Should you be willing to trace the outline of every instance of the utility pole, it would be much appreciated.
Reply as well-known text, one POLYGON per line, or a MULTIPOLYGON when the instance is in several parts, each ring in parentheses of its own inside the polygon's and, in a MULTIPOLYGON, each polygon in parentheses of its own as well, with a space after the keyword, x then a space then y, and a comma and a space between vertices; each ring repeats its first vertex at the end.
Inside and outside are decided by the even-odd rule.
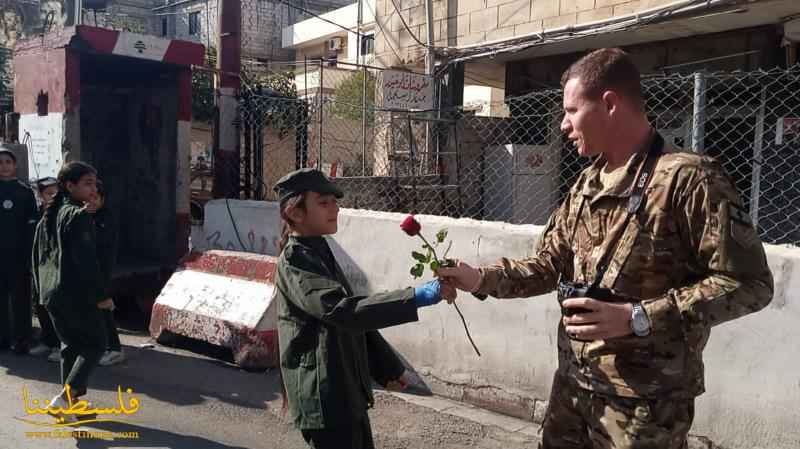
POLYGON ((74 24, 75 26, 82 25, 82 11, 83 7, 82 4, 82 0, 75 0, 74 4, 75 8, 75 13, 74 24))
MULTIPOLYGON (((434 39, 434 33, 433 22, 434 18, 433 11, 433 0, 426 0, 427 41, 426 66, 426 75, 430 78, 429 83, 434 83, 433 75, 435 68, 434 39)), ((431 124, 431 120, 426 120, 425 131, 425 156, 422 160, 429 161, 433 159, 431 152, 432 147, 431 143, 432 137, 431 124)), ((435 117, 429 112, 424 115, 430 117, 435 117)))
POLYGON ((433 23, 434 19, 433 10, 433 0, 426 0, 426 10, 427 32, 427 41, 426 70, 426 75, 432 76, 434 72, 435 68, 434 40, 434 32, 433 23))
POLYGON ((362 31, 363 15, 363 0, 358 0, 357 6, 358 10, 357 15, 357 28, 356 32, 357 36, 356 53, 356 65, 358 68, 361 54, 362 38, 361 29, 362 31))
POLYGON ((218 198, 239 198, 240 178, 239 130, 236 126, 240 85, 241 59, 241 0, 219 0, 218 54, 217 67, 219 71, 219 81, 217 93, 217 113, 215 131, 214 176, 213 197, 218 198))
POLYGON ((366 162, 367 158, 366 151, 367 110, 367 84, 369 74, 367 68, 366 54, 361 55, 362 49, 365 44, 364 37, 361 32, 363 21, 363 0, 358 0, 357 36, 358 42, 356 52, 356 60, 357 70, 362 69, 362 92, 361 115, 362 128, 361 132, 362 176, 366 176, 366 162), (360 57, 364 65, 363 69, 359 66, 359 59, 360 57))

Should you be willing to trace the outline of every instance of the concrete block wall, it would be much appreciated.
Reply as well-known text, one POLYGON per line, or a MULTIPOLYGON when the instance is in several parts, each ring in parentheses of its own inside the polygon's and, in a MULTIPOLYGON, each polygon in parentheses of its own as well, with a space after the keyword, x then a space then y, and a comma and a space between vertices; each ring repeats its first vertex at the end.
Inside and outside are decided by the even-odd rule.
POLYGON ((107 8, 105 12, 99 12, 95 15, 92 11, 84 10, 83 23, 87 25, 104 27, 128 31, 145 34, 160 34, 160 22, 152 12, 152 8, 160 5, 152 0, 109 0, 107 8))
MULTIPOLYGON (((458 300, 482 357, 477 357, 467 340, 460 319, 452 308, 442 305, 421 310, 419 322, 382 331, 385 336, 423 376, 434 392, 541 422, 556 364, 556 331, 560 313, 553 293, 536 298, 478 301, 466 294, 458 300)), ((800 369, 800 331, 796 324, 800 316, 800 248, 767 246, 767 251, 776 286, 774 300, 765 310, 715 328, 705 352, 707 392, 697 400, 696 416, 692 434, 708 438, 714 445, 731 449, 796 449, 800 440, 800 380, 797 374, 800 369)), ((407 272, 412 264, 411 253, 422 245, 400 231, 399 224, 405 215, 345 209, 340 213, 339 232, 329 240, 336 256, 357 292, 368 293, 408 286, 416 283, 407 272)), ((211 201, 206 207, 206 221, 202 230, 196 228, 192 238, 195 248, 238 249, 275 255, 279 226, 277 204, 231 200, 229 215, 224 201, 211 201), (236 238, 232 222, 236 222, 240 236, 236 238)), ((472 264, 488 264, 503 256, 522 258, 531 255, 543 227, 419 215, 424 234, 431 237, 441 228, 447 228, 454 243, 451 255, 472 264)))
POLYGON ((210 45, 216 47, 218 39, 218 26, 217 21, 219 4, 219 0, 209 0, 208 3, 201 1, 194 2, 178 6, 168 11, 175 14, 168 16, 159 16, 157 33, 161 35, 161 17, 167 18, 168 28, 168 37, 170 38, 196 42, 206 45, 210 45), (196 12, 199 12, 199 33, 193 35, 189 33, 189 15, 196 12))
MULTIPOLYGON (((642 11, 674 2, 676 0, 434 0, 434 38, 436 46, 462 46, 527 35, 565 26, 589 23, 642 11)), ((411 36, 412 32, 421 42, 426 42, 427 30, 424 1, 420 0, 382 0, 376 0, 376 19, 380 24, 376 32, 376 62, 387 67, 408 65, 423 67, 425 51, 411 36), (411 29, 410 33, 403 25, 400 16, 404 18, 411 29)))
MULTIPOLYGON (((289 8, 285 5, 280 3, 257 0, 247 0, 242 2, 242 56, 249 58, 268 58, 276 60, 286 60, 289 56, 289 52, 281 48, 281 28, 290 24, 289 8)), ((177 6, 173 10, 176 14, 168 19, 169 27, 169 36, 173 38, 198 42, 208 46, 216 47, 218 39, 218 16, 219 0, 209 0, 207 4, 204 0, 177 6), (189 34, 189 15, 198 11, 200 24, 198 34, 189 34)), ((157 31, 160 35, 161 22, 159 18, 157 31)))
MULTIPOLYGON (((282 47, 282 30, 296 21, 306 19, 301 13, 280 2, 264 0, 242 0, 242 56, 246 58, 262 58, 277 61, 286 61, 292 58, 292 52, 282 47)), ((216 47, 218 36, 218 16, 219 0, 198 0, 193 2, 176 6, 172 11, 178 13, 169 21, 169 35, 174 38, 193 41, 216 47), (189 16, 191 12, 200 12, 200 34, 189 35, 189 16)), ((348 5, 351 0, 331 0, 326 3, 332 8, 348 5)), ((160 34, 161 20, 157 19, 155 32, 160 34)), ((317 13, 326 12, 309 7, 310 11, 317 13)))

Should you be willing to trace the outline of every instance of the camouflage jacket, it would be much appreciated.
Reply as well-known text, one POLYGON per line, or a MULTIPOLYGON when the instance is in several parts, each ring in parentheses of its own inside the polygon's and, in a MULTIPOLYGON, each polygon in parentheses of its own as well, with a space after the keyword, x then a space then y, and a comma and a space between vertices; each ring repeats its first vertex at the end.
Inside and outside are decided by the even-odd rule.
POLYGON ((291 237, 278 259, 275 277, 281 369, 291 418, 299 429, 326 429, 348 427, 364 415, 373 402, 371 379, 382 383, 399 378, 404 370, 404 364, 375 329, 416 321, 418 317, 412 287, 368 296, 356 296, 323 237, 291 237))
MULTIPOLYGON (((631 336, 586 342, 569 339, 561 323, 558 334, 559 372, 576 380, 581 387, 601 393, 632 397, 693 397, 705 392, 702 355, 711 327, 761 309, 771 301, 773 290, 773 281, 762 244, 750 220, 740 197, 720 165, 711 158, 694 154, 672 152, 668 149, 657 161, 647 192, 646 202, 624 231, 600 285, 620 295, 640 299, 651 322, 651 334, 646 337, 631 336)), ((605 187, 599 177, 606 160, 601 157, 582 173, 560 207, 553 213, 538 243, 535 256, 524 260, 501 259, 496 265, 481 268, 483 279, 479 292, 499 298, 526 297, 541 295, 554 290, 559 280, 589 283, 593 282, 598 261, 608 249, 609 241, 624 223, 634 181, 645 156, 644 151, 634 156, 626 165, 624 175, 605 187)))

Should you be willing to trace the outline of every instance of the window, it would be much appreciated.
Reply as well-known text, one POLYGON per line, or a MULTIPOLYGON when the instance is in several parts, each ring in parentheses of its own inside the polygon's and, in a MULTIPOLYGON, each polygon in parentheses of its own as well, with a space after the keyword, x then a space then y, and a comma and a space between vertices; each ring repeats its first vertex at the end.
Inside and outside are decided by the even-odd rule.
POLYGON ((374 53, 374 35, 361 35, 360 55, 365 56, 370 55, 374 53))
POLYGON ((189 35, 198 35, 200 32, 200 11, 196 12, 189 13, 189 35))
POLYGON ((168 34, 168 21, 167 17, 162 17, 161 22, 161 36, 165 38, 168 34))

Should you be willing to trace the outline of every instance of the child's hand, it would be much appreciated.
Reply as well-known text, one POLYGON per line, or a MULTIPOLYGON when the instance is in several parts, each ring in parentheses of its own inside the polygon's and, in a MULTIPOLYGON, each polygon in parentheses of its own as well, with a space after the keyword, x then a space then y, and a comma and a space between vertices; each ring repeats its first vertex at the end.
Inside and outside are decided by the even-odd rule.
POLYGON ((417 307, 423 307, 436 304, 442 300, 441 291, 441 283, 437 280, 433 281, 430 281, 420 286, 414 288, 415 300, 417 307))
POLYGON ((100 195, 94 194, 89 201, 84 203, 84 210, 92 214, 94 214, 101 208, 100 195))
POLYGON ((97 303, 97 307, 104 310, 113 310, 114 308, 114 304, 112 299, 110 298, 109 298, 97 303))

